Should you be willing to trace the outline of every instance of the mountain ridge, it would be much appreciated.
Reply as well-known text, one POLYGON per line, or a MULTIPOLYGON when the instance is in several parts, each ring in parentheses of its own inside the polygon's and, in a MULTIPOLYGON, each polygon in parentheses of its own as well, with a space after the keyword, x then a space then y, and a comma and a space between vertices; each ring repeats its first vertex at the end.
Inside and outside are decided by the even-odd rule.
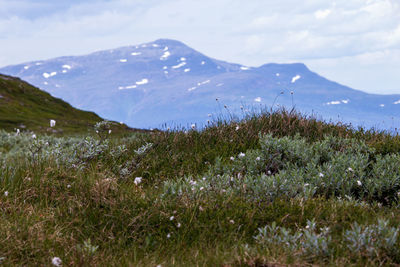
POLYGON ((251 67, 211 58, 179 41, 168 39, 159 39, 153 42, 107 50, 98 51, 82 56, 60 57, 42 61, 35 61, 0 68, 0 72, 21 77, 55 96, 63 99, 76 107, 94 111, 105 118, 124 122, 133 127, 148 128, 174 123, 179 125, 206 124, 210 113, 215 114, 219 112, 215 98, 238 114, 243 111, 239 108, 244 104, 257 107, 263 106, 273 108, 284 106, 288 108, 296 107, 300 112, 316 114, 326 120, 335 120, 340 119, 344 122, 370 127, 375 126, 386 129, 399 125, 399 121, 391 118, 400 112, 400 95, 385 95, 369 94, 331 81, 312 71, 303 63, 282 64, 274 63, 267 63, 257 67, 251 67))

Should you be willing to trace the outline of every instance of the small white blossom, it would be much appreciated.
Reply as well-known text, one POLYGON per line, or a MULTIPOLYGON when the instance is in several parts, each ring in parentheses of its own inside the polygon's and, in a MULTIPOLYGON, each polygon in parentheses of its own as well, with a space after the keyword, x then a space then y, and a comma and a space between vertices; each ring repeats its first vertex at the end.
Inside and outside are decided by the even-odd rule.
POLYGON ((230 157, 230 160, 233 161, 234 161, 234 157, 230 157))
POLYGON ((235 129, 237 131, 241 128, 237 125, 235 129))
POLYGON ((71 188, 71 185, 69 184, 68 183, 67 188, 71 188))
POLYGON ((108 132, 108 134, 111 134, 112 130, 110 129, 108 132))
POLYGON ((193 123, 191 126, 192 129, 195 129, 196 127, 195 123, 194 125, 193 123))
POLYGON ((200 187, 200 191, 202 191, 204 188, 205 187, 200 187))
POLYGON ((137 185, 141 183, 142 181, 142 177, 136 177, 134 181, 135 184, 137 185))
POLYGON ((174 220, 174 216, 171 216, 170 219, 170 221, 174 220))
POLYGON ((16 134, 19 135, 20 133, 20 129, 16 129, 16 134))
POLYGON ((348 171, 353 172, 353 169, 350 167, 349 166, 348 171))
POLYGON ((36 137, 36 134, 32 134, 32 138, 35 139, 36 139, 37 135, 36 137))
POLYGON ((304 184, 305 188, 306 187, 310 185, 307 183, 304 184))
POLYGON ((229 222, 232 224, 236 223, 234 221, 234 220, 231 219, 229 222))
POLYGON ((202 180, 205 181, 206 179, 206 177, 203 177, 202 180))
POLYGON ((170 238, 171 236, 171 234, 169 232, 167 235, 167 238, 170 238))
POLYGON ((271 175, 272 174, 270 170, 268 170, 267 173, 269 175, 271 175))
POLYGON ((241 158, 245 157, 245 153, 241 152, 240 152, 238 156, 240 158, 241 158))
POLYGON ((52 260, 52 264, 55 266, 61 266, 62 262, 62 260, 58 257, 53 257, 52 260))
POLYGON ((10 192, 6 191, 4 192, 4 196, 6 196, 7 197, 9 193, 10 192))
POLYGON ((204 210, 202 206, 199 206, 199 210, 202 211, 204 210))
POLYGON ((181 227, 181 223, 178 223, 177 226, 177 228, 180 228, 181 227))
POLYGON ((258 156, 256 159, 256 161, 260 161, 262 159, 258 156))
POLYGON ((362 186, 362 182, 358 180, 357 182, 358 186, 362 186))
POLYGON ((319 177, 324 177, 324 174, 323 173, 319 173, 319 177))
POLYGON ((56 121, 52 119, 50 121, 50 127, 55 127, 56 123, 56 121))

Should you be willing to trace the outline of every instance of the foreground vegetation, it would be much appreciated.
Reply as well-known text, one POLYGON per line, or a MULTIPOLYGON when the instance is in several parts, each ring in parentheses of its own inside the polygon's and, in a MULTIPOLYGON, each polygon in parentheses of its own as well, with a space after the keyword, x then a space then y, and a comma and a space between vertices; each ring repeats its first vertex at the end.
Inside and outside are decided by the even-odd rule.
POLYGON ((242 120, 218 121, 201 130, 163 131, 136 133, 117 138, 108 133, 107 123, 96 124, 98 135, 79 138, 0 132, 0 262, 9 265, 150 266, 275 266, 273 264, 358 266, 365 265, 400 265, 399 223, 400 219, 400 137, 373 131, 355 130, 345 125, 333 125, 307 118, 293 112, 281 111, 248 116, 242 120))

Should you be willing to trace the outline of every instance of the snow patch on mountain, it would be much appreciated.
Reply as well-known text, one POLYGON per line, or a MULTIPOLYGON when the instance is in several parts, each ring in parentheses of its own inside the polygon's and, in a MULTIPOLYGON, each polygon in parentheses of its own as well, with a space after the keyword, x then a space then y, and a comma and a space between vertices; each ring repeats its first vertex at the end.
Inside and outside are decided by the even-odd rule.
POLYGON ((186 62, 182 62, 179 64, 171 67, 174 69, 177 69, 182 67, 186 65, 186 62))
POLYGON ((137 81, 136 84, 139 85, 143 85, 148 83, 149 81, 149 80, 145 78, 140 81, 137 81))
POLYGON ((299 75, 297 75, 293 77, 291 83, 294 83, 302 77, 299 75))

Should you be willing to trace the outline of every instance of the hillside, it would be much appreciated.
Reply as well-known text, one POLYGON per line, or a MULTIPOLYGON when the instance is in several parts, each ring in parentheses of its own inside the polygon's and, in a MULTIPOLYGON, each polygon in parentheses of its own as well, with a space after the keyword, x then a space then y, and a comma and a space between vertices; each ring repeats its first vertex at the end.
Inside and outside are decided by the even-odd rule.
MULTIPOLYGON (((0 74, 0 129, 15 132, 17 128, 21 131, 30 131, 46 133, 87 133, 98 122, 104 120, 94 113, 81 110, 74 108, 69 104, 60 99, 52 97, 51 95, 17 78, 0 74), (56 123, 54 127, 50 127, 50 120, 55 120, 56 123)), ((124 125, 120 125, 114 124, 113 128, 118 131, 130 129, 124 125)))
POLYGON ((80 109, 94 111, 102 117, 110 120, 121 121, 132 127, 149 128, 159 128, 162 124, 187 126, 193 123, 205 125, 211 116, 218 116, 225 105, 230 112, 241 116, 249 110, 266 106, 275 108, 284 106, 288 109, 294 108, 305 114, 314 114, 326 120, 340 121, 358 126, 376 127, 389 130, 400 126, 400 118, 395 115, 400 113, 400 95, 386 95, 368 94, 326 79, 303 64, 266 64, 257 67, 253 67, 227 62, 212 58, 176 40, 160 39, 152 42, 96 52, 79 56, 68 56, 45 60, 41 60, 0 68, 0 72, 19 77, 80 109))

